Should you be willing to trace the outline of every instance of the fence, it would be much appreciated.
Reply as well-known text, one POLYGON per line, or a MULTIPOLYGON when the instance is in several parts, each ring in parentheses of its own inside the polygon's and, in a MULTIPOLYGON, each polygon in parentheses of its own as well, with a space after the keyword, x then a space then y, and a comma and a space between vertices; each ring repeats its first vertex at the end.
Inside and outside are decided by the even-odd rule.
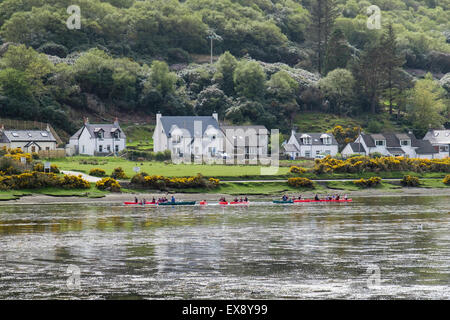
POLYGON ((40 150, 38 153, 38 154, 40 158, 62 158, 66 156, 66 153, 64 149, 57 149, 55 150, 40 150))

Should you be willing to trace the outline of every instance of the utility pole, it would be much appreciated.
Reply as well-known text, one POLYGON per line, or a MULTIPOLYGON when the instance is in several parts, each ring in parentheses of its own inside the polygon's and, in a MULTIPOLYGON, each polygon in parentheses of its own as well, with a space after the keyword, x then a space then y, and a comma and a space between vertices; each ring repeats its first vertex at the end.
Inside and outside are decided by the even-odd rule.
POLYGON ((216 34, 214 30, 210 29, 209 32, 209 34, 207 38, 210 39, 210 45, 211 55, 210 60, 211 66, 213 63, 213 41, 215 40, 222 41, 223 39, 222 37, 216 34))

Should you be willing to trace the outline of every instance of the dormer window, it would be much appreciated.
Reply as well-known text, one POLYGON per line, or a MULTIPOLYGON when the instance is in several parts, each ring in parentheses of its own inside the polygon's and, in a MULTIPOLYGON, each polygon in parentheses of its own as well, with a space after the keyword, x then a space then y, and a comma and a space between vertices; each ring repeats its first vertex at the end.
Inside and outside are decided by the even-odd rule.
POLYGON ((103 139, 104 138, 104 134, 103 131, 99 131, 97 134, 98 138, 103 139))
POLYGON ((410 140, 400 140, 400 145, 403 146, 409 146, 411 145, 410 140))
POLYGON ((181 136, 172 136, 172 143, 180 143, 181 141, 181 136))
POLYGON ((312 140, 310 136, 306 134, 304 134, 300 137, 301 139, 303 144, 312 144, 312 140))
POLYGON ((320 138, 322 143, 326 145, 332 144, 331 143, 331 138, 330 136, 326 134, 322 134, 320 138))
POLYGON ((375 145, 378 146, 385 146, 385 140, 375 140, 375 145))

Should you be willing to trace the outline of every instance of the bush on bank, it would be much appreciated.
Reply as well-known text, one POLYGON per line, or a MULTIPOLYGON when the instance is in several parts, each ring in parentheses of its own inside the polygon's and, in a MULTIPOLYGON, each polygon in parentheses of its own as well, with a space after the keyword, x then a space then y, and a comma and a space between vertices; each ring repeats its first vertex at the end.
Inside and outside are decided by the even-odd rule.
POLYGON ((420 185, 420 181, 418 177, 413 176, 409 175, 407 175, 402 178, 401 183, 403 186, 412 187, 416 187, 420 185))
POLYGON ((298 177, 296 178, 289 178, 288 181, 288 185, 289 185, 296 188, 313 188, 314 186, 313 182, 311 180, 307 178, 298 177))
POLYGON ((365 188, 370 188, 378 186, 382 181, 383 180, 379 177, 372 177, 368 179, 365 179, 361 178, 361 179, 353 181, 353 183, 357 186, 365 188))
POLYGON ((176 178, 170 178, 159 175, 149 175, 146 173, 141 173, 134 176, 131 180, 131 184, 139 187, 152 189, 165 190, 168 188, 180 189, 193 188, 204 188, 213 189, 218 187, 220 183, 219 179, 212 178, 208 179, 199 174, 197 176, 176 178))
POLYGON ((128 179, 124 171, 121 167, 117 167, 119 168, 115 168, 112 173, 111 176, 113 179, 128 179))
POLYGON ((81 176, 75 176, 67 175, 60 177, 53 173, 45 173, 35 171, 31 172, 27 172, 16 175, 0 175, 0 190, 8 190, 13 189, 17 190, 24 189, 36 189, 50 187, 60 187, 66 189, 89 189, 90 185, 89 182, 81 178, 81 176))
POLYGON ((339 160, 328 156, 323 159, 316 159, 313 170, 316 174, 331 173, 352 173, 375 172, 398 171, 410 171, 419 173, 426 172, 450 172, 450 158, 440 159, 423 159, 399 157, 387 157, 373 158, 366 156, 361 156, 349 158, 345 160, 339 160))
POLYGON ((447 185, 450 185, 450 175, 446 175, 444 179, 443 178, 443 183, 447 185))
POLYGON ((96 183, 96 187, 100 190, 107 190, 113 192, 120 192, 121 188, 121 187, 118 181, 113 178, 107 177, 100 180, 96 183))
POLYGON ((105 170, 104 170, 100 168, 94 168, 89 171, 89 175, 97 177, 105 177, 106 175, 106 174, 105 170))
POLYGON ((307 172, 307 169, 306 169, 302 167, 295 166, 291 166, 289 172, 295 174, 303 174, 307 172))

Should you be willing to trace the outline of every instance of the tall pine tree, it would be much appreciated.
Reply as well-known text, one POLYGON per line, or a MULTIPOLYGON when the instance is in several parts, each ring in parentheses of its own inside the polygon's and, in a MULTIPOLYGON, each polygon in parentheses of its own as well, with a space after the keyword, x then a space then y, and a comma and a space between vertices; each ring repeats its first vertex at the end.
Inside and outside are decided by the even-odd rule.
POLYGON ((348 62, 351 58, 351 50, 346 39, 344 34, 341 29, 335 29, 332 34, 330 40, 329 40, 325 58, 324 67, 324 74, 329 74, 327 73, 338 68, 346 68, 348 62))
POLYGON ((391 21, 387 27, 387 31, 382 35, 381 42, 381 47, 383 52, 382 59, 382 63, 386 73, 386 79, 384 96, 388 99, 389 105, 389 113, 392 114, 393 112, 393 102, 395 99, 395 93, 398 92, 398 87, 402 84, 398 76, 401 72, 400 68, 402 67, 406 60, 399 53, 397 47, 396 39, 396 35, 391 21))
POLYGON ((328 44, 335 21, 340 13, 338 9, 336 0, 317 0, 312 2, 309 9, 311 22, 310 33, 310 39, 314 44, 317 56, 317 70, 321 75, 323 72, 324 58, 327 50, 328 44))

